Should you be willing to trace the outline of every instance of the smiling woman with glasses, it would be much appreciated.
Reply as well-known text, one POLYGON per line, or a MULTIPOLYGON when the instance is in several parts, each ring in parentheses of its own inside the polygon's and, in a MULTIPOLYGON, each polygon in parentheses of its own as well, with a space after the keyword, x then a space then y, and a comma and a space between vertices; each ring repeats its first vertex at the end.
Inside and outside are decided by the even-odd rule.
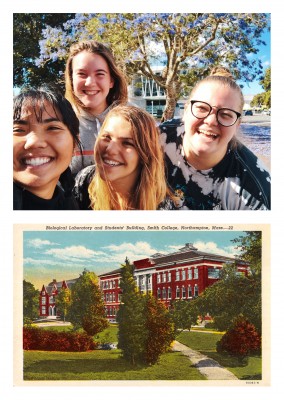
POLYGON ((181 196, 185 198, 186 206, 191 209, 206 210, 270 210, 270 175, 259 159, 247 148, 237 140, 237 134, 241 121, 244 99, 241 89, 236 83, 229 70, 223 67, 215 67, 209 76, 198 82, 192 90, 188 101, 186 105, 183 120, 176 124, 168 120, 160 125, 161 137, 166 157, 166 168, 168 180, 172 188, 181 196))

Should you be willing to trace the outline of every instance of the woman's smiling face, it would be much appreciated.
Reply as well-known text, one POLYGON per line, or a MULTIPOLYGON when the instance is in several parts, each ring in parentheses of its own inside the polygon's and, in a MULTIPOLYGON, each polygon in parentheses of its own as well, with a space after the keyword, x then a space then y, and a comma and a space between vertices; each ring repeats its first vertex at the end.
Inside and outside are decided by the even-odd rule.
POLYGON ((140 163, 140 158, 134 142, 131 124, 124 118, 118 115, 115 115, 108 118, 104 125, 104 128, 98 138, 98 142, 95 149, 97 154, 96 159, 99 160, 97 165, 101 178, 109 181, 114 189, 126 193, 130 193, 135 186, 141 170, 140 163))
POLYGON ((198 119, 192 115, 190 103, 188 105, 184 116, 185 132, 183 146, 186 158, 194 166, 199 169, 204 169, 212 167, 222 160, 227 150, 228 144, 235 135, 241 120, 238 120, 233 126, 225 127, 219 124, 216 117, 217 108, 228 108, 240 112, 241 104, 239 93, 235 90, 218 82, 204 82, 199 85, 194 92, 193 96, 194 100, 205 102, 214 107, 212 111, 206 118, 198 119), (201 168, 197 165, 199 159, 201 168))
POLYGON ((92 114, 101 114, 107 107, 107 97, 111 88, 112 88, 114 84, 107 62, 101 55, 88 52, 89 51, 82 51, 73 58, 72 65, 73 72, 72 75, 73 89, 76 96, 89 110, 92 114))
POLYGON ((20 118, 13 123, 13 175, 14 181, 18 183, 23 187, 38 196, 47 199, 52 198, 57 183, 61 174, 66 170, 70 163, 72 157, 74 146, 74 140, 69 130, 66 126, 60 119, 61 117, 59 112, 55 112, 53 108, 49 103, 45 102, 45 107, 40 120, 35 114, 33 109, 23 106, 20 118))

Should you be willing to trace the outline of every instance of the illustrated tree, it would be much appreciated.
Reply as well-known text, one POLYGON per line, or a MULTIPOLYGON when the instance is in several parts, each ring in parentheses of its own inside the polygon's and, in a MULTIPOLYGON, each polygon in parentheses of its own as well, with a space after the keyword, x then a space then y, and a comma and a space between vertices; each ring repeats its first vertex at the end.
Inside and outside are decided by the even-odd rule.
POLYGON ((155 297, 149 294, 146 299, 145 311, 147 336, 146 342, 145 355, 145 360, 147 364, 155 364, 158 360, 161 354, 162 354, 168 350, 172 341, 173 341, 175 336, 175 332, 174 325, 171 319, 170 314, 163 303, 155 297))
POLYGON ((262 73, 263 66, 261 60, 250 57, 258 52, 258 46, 264 43, 261 38, 262 33, 269 28, 269 15, 261 13, 256 14, 238 13, 234 14, 224 13, 192 13, 188 14, 180 13, 114 13, 110 14, 78 14, 64 23, 55 27, 47 24, 42 31, 42 37, 39 42, 40 52, 33 64, 41 68, 48 66, 62 64, 66 59, 70 45, 78 40, 87 39, 93 39, 104 42, 110 46, 118 63, 124 71, 130 81, 134 75, 140 74, 153 80, 166 92, 166 104, 161 121, 173 118, 177 100, 187 95, 194 83, 203 76, 207 75, 212 66, 216 64, 221 64, 229 67, 236 78, 251 82, 262 73), (158 74, 153 65, 164 66, 162 73, 158 74))
POLYGON ((248 319, 249 322, 253 324, 259 333, 261 333, 262 327, 262 300, 261 296, 262 292, 261 286, 261 231, 255 231, 251 232, 249 231, 244 235, 233 240, 233 243, 237 243, 237 247, 241 249, 240 258, 250 263, 250 273, 247 277, 243 274, 236 273, 236 265, 229 264, 224 267, 220 274, 220 280, 209 287, 194 301, 195 304, 201 314, 208 312, 214 319, 214 323, 219 330, 228 330, 236 317, 241 316, 248 319))
POLYGON ((24 323, 25 323, 34 319, 38 317, 39 315, 39 291, 35 289, 34 285, 32 283, 28 282, 25 280, 23 280, 23 315, 24 323))
POLYGON ((176 334, 178 330, 184 330, 186 329, 190 330, 192 325, 196 323, 198 316, 198 310, 195 305, 196 304, 192 301, 182 300, 175 300, 172 304, 171 310, 170 311, 171 317, 174 323, 175 329, 176 334))
POLYGON ((144 295, 140 293, 135 281, 133 274, 133 267, 126 257, 125 264, 122 268, 120 285, 122 292, 121 304, 117 315, 118 329, 118 346, 122 351, 122 356, 133 365, 141 363, 146 364, 153 364, 157 362, 161 354, 165 352, 174 338, 174 326, 168 311, 163 303, 150 294, 144 295))
POLYGON ((60 314, 63 318, 63 319, 65 323, 66 318, 71 302, 71 292, 69 288, 61 288, 56 298, 56 306, 60 314))
POLYGON ((121 277, 120 286, 122 291, 121 302, 117 315, 118 329, 118 346, 122 351, 123 358, 129 361, 133 365, 143 362, 143 358, 145 353, 145 347, 147 335, 144 310, 145 310, 145 299, 141 293, 140 294, 133 276, 133 267, 126 258, 125 263, 122 267, 121 272, 121 277))
POLYGON ((92 272, 90 272, 85 269, 78 279, 72 287, 71 296, 71 303, 67 315, 68 320, 72 323, 75 329, 83 328, 88 335, 93 336, 102 331, 108 326, 108 322, 105 316, 105 309, 101 291, 99 287, 98 277, 92 272))

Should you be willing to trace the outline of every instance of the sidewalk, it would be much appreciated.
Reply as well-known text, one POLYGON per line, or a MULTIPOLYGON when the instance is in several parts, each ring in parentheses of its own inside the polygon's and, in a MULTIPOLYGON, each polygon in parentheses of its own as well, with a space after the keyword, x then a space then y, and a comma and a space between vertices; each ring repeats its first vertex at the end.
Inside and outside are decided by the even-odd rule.
POLYGON ((238 380, 238 378, 232 373, 224 368, 216 361, 204 355, 197 351, 193 350, 177 341, 174 342, 172 349, 174 351, 181 352, 185 355, 189 357, 190 360, 193 364, 199 371, 203 375, 209 380, 238 380))

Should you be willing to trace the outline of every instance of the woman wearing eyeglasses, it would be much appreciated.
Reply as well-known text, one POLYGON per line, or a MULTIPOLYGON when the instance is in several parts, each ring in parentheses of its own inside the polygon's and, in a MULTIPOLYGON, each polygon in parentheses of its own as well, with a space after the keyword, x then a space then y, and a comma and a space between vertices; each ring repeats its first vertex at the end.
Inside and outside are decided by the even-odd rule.
POLYGON ((228 70, 221 67, 215 67, 210 76, 198 82, 193 89, 187 102, 183 119, 179 126, 175 127, 166 122, 160 125, 162 143, 166 157, 168 182, 178 195, 184 197, 188 208, 200 210, 270 210, 270 175, 261 162, 253 153, 235 138, 241 121, 241 115, 244 103, 243 94, 228 70))

